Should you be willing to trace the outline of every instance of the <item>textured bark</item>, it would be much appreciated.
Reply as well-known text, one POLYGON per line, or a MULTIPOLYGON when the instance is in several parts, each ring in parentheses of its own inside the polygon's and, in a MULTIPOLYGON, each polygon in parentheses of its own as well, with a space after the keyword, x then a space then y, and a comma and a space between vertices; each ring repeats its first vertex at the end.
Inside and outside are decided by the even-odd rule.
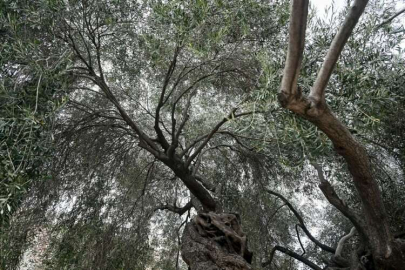
POLYGON ((252 257, 252 253, 247 248, 247 243, 245 234, 242 231, 237 216, 233 214, 216 214, 211 212, 200 214, 187 224, 183 233, 181 251, 183 260, 186 262, 191 270, 248 270, 252 269, 250 264, 252 257))
POLYGON ((215 211, 217 206, 215 200, 210 193, 204 186, 204 185, 197 180, 196 176, 193 176, 192 172, 187 168, 182 160, 178 156, 174 155, 172 158, 164 157, 166 158, 159 159, 168 166, 176 175, 184 184, 190 191, 201 203, 205 211, 215 211))

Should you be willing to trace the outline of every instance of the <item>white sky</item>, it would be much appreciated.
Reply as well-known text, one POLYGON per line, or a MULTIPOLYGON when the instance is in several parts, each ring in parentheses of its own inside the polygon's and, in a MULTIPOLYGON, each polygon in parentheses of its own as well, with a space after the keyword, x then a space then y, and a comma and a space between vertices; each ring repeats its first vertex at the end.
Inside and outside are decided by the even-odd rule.
MULTIPOLYGON (((323 13, 326 7, 330 6, 333 3, 335 3, 335 7, 339 9, 340 9, 343 7, 347 4, 347 0, 310 0, 310 5, 317 8, 317 10, 321 13, 323 13)), ((405 7, 405 0, 397 0, 396 3, 397 9, 398 11, 405 7)), ((404 15, 401 15, 403 21, 404 20, 405 22, 404 15)))
POLYGON ((323 13, 326 7, 330 6, 332 3, 333 2, 335 3, 335 7, 340 9, 341 8, 345 6, 347 2, 346 0, 310 0, 310 5, 317 8, 317 10, 321 13, 323 13))

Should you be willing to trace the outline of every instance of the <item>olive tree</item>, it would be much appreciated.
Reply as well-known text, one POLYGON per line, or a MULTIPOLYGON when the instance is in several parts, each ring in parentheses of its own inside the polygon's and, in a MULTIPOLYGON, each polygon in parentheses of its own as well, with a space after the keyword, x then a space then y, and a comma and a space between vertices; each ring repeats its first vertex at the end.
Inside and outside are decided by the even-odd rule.
MULTIPOLYGON (((404 242, 392 232, 398 227, 391 226, 370 158, 365 148, 350 132, 357 132, 364 141, 374 138, 375 130, 365 131, 374 124, 355 125, 372 117, 351 112, 352 108, 379 110, 391 102, 387 88, 401 88, 383 80, 390 76, 394 80, 401 78, 401 60, 384 60, 380 51, 369 50, 371 37, 379 36, 375 14, 370 13, 363 25, 376 24, 348 41, 368 1, 355 1, 347 11, 347 17, 334 38, 330 40, 336 27, 334 23, 317 25, 315 17, 308 17, 308 1, 289 2, 245 1, 194 1, 187 3, 180 1, 56 1, 47 15, 53 22, 49 30, 58 42, 58 49, 67 53, 71 60, 66 72, 69 82, 69 100, 58 115, 55 136, 57 144, 53 169, 56 177, 46 186, 40 186, 34 191, 50 202, 47 209, 59 223, 51 229, 54 236, 48 262, 50 268, 64 267, 108 269, 180 268, 179 253, 190 269, 251 269, 255 267, 297 267, 288 257, 275 256, 276 252, 283 253, 313 269, 365 269, 397 269, 404 259, 404 242), (347 234, 338 238, 335 232, 319 239, 311 231, 309 219, 295 206, 299 196, 294 197, 294 190, 301 190, 310 200, 318 181, 325 198, 346 218, 347 234), (370 71, 356 66, 357 60, 366 66, 369 58, 377 66, 370 71), (152 238, 161 231, 167 236, 169 244, 152 238), (382 100, 360 106, 368 97, 382 100), (347 165, 334 155, 331 146, 343 157, 347 165), (307 21, 312 32, 305 43, 307 21), (312 252, 304 252, 313 243, 318 248, 312 252), (329 180, 324 175, 327 170, 335 172, 329 180), (344 183, 333 181, 340 178, 351 178, 344 183), (361 206, 361 211, 354 210, 349 204, 361 206), (351 192, 343 199, 340 191, 351 192), (304 234, 310 244, 300 241, 304 234), (346 241, 355 239, 349 249, 346 241), (391 70, 383 65, 393 62, 391 70), (364 91, 374 86, 378 91, 364 91), (303 254, 298 253, 298 245, 304 250, 303 254), (159 254, 153 256, 152 245, 159 254), (330 45, 328 54, 322 53, 330 45), (353 185, 357 193, 349 191, 353 185)), ((399 43, 400 39, 384 32, 381 47, 399 43)), ((36 199, 28 199, 23 207, 32 208, 36 199)))

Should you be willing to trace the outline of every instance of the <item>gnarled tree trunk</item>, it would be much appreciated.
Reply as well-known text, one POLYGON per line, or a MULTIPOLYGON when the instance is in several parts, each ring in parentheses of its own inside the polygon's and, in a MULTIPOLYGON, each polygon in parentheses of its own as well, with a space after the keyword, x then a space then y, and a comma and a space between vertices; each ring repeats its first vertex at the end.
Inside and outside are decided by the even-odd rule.
POLYGON ((252 269, 250 264, 252 258, 252 254, 248 249, 246 235, 242 232, 238 216, 234 214, 217 214, 213 212, 201 213, 190 222, 186 226, 183 233, 181 251, 183 260, 189 265, 189 269, 194 270, 248 270, 252 269))

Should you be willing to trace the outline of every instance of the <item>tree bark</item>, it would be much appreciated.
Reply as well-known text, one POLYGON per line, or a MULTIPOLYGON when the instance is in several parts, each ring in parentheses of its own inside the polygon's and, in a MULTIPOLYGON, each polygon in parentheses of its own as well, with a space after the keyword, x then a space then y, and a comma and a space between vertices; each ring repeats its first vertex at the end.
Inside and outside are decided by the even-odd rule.
POLYGON ((183 233, 181 251, 183 260, 188 264, 190 270, 252 270, 251 264, 252 254, 248 249, 246 235, 242 232, 237 215, 231 214, 217 214, 211 212, 198 215, 190 222, 186 226, 183 233))
POLYGON ((351 7, 343 24, 334 38, 308 97, 304 96, 297 83, 305 41, 305 26, 307 22, 308 0, 293 0, 291 8, 288 53, 279 95, 280 104, 285 108, 308 120, 327 135, 333 144, 336 151, 345 159, 362 206, 360 215, 352 215, 352 211, 340 200, 334 192, 332 186, 326 181, 321 181, 320 187, 329 201, 339 210, 348 217, 362 236, 362 241, 365 246, 363 253, 358 256, 361 265, 365 266, 365 269, 405 269, 404 243, 399 241, 395 240, 390 230, 388 219, 377 181, 373 178, 370 161, 365 149, 351 134, 347 127, 335 116, 326 103, 325 96, 325 91, 331 75, 343 48, 357 23, 367 4, 368 0, 355 0, 351 7))

